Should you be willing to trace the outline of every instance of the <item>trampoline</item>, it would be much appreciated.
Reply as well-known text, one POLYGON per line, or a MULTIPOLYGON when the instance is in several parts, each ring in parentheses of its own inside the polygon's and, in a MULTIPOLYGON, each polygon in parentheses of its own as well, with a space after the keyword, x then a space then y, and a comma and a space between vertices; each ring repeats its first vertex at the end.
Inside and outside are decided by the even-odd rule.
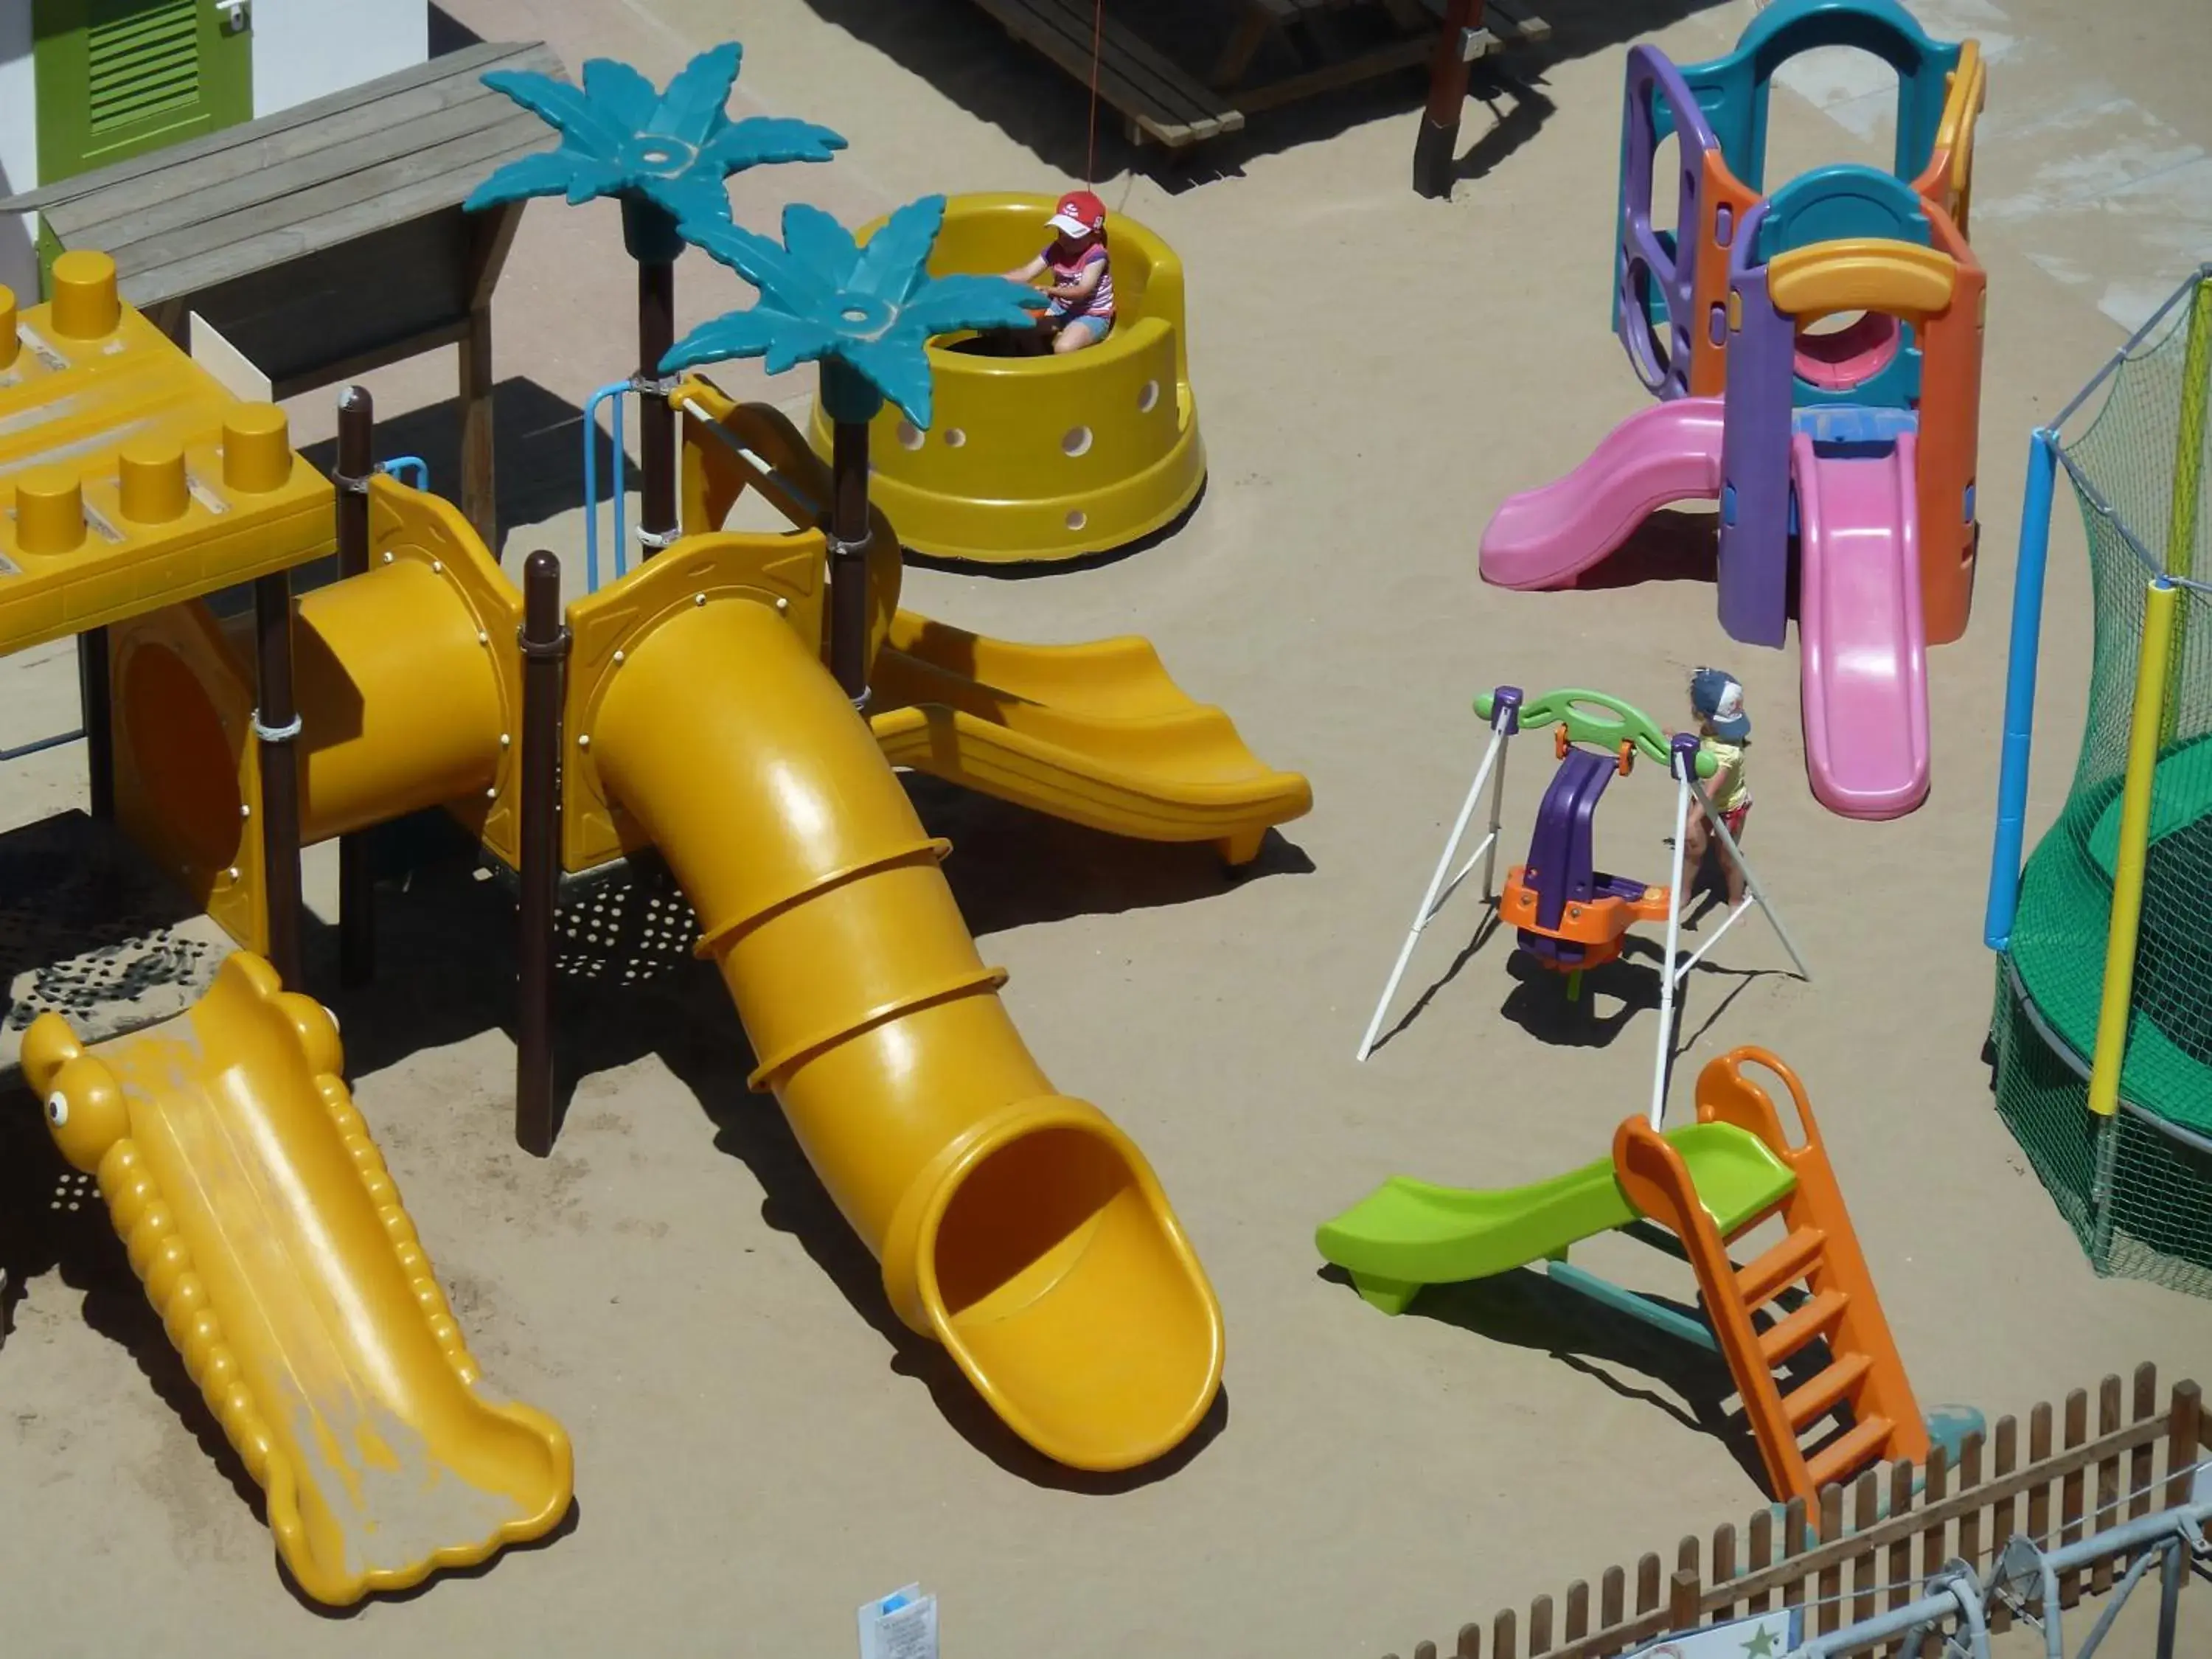
POLYGON ((2022 530, 1986 941, 2000 955, 1991 1039, 1996 1106, 2100 1273, 2150 1279, 2212 1297, 2212 556, 2203 515, 2208 391, 2212 389, 2212 265, 2181 287, 2033 443, 2022 530), (2061 473, 2080 503, 2091 567, 2096 636, 2081 745, 2064 805, 2022 864, 2024 813, 2051 509, 2061 473), (2076 436, 2068 422, 2094 407, 2076 436))

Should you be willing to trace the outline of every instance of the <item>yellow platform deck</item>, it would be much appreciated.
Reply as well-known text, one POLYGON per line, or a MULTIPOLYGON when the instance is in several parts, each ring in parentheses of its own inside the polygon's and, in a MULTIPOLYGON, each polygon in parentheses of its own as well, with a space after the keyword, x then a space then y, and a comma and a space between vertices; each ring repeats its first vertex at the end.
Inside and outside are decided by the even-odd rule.
POLYGON ((283 415, 271 406, 241 404, 116 294, 113 264, 102 254, 71 252, 55 263, 53 301, 20 313, 0 289, 0 653, 12 653, 305 562, 333 550, 335 491, 329 482, 292 453, 283 415))

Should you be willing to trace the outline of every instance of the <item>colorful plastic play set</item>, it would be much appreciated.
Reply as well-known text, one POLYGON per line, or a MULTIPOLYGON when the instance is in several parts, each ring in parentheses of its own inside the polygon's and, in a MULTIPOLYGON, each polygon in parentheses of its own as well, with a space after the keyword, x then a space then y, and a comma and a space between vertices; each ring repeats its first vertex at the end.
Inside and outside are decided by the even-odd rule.
POLYGON ((1678 501, 1717 500, 1719 622, 1733 640, 1778 648, 1784 643, 1792 581, 1796 588, 1807 767, 1814 796, 1834 812, 1859 818, 1892 818, 1917 808, 1930 788, 1925 647, 1958 639, 1966 629, 1978 538, 1973 506, 1985 278, 1966 240, 1974 131, 1986 81, 1977 44, 1934 42, 1896 0, 1785 0, 1764 10, 1727 57, 1682 68, 1641 45, 1628 52, 1613 325, 1640 380, 1660 403, 1626 419, 1565 479, 1506 501, 1485 530, 1480 556, 1485 580, 1516 589, 1561 587, 1607 556, 1654 511, 1678 501), (1825 167, 1763 191, 1768 102, 1777 69, 1797 54, 1825 46, 1861 47, 1895 69, 1899 91, 1894 174, 1851 164, 1825 167), (1670 138, 1677 157, 1675 228, 1656 228, 1656 156, 1670 138))
MULTIPOLYGON (((580 896, 670 881, 685 916, 681 943, 720 972, 757 1067, 825 1189, 878 1262, 897 1317, 942 1345, 1012 1434, 1085 1472, 1151 1464, 1207 1416, 1222 1382, 1224 1331, 1214 1291, 1144 1153, 1103 1111, 1059 1092, 1030 1054, 896 772, 902 768, 1095 829, 1158 843, 1210 844, 1232 866, 1312 804, 1305 779, 1253 755, 1223 711, 1191 700, 1139 639, 1030 647, 981 637, 901 607, 902 550, 971 564, 1057 562, 1127 547, 1170 529, 1204 483, 1176 255, 1143 227, 1117 217, 1115 326, 1101 344, 1060 356, 991 356, 982 335, 1030 327, 1038 292, 995 275, 1033 254, 1052 198, 924 198, 854 232, 808 206, 786 210, 780 240, 732 222, 725 180, 770 163, 830 161, 843 140, 786 119, 731 120, 734 46, 702 55, 664 89, 619 62, 585 64, 580 85, 503 70, 496 88, 544 116, 556 146, 496 170, 470 200, 614 198, 639 270, 638 371, 610 388, 617 413, 612 568, 600 580, 596 416, 585 424, 588 566, 582 597, 537 552, 517 585, 455 507, 374 465, 365 398, 342 401, 339 467, 325 477, 292 449, 284 415, 236 399, 121 299, 104 255, 71 251, 53 263, 51 299, 20 315, 0 289, 0 653, 83 634, 95 765, 112 779, 113 818, 239 948, 198 1002, 161 1024, 94 1042, 43 1013, 23 1036, 22 1066, 64 1158, 95 1178, 150 1304, 264 1497, 278 1553, 298 1588, 339 1607, 546 1535, 568 1512, 574 1467, 564 1431, 519 1403, 495 1403, 344 1079, 338 1028, 301 988, 301 848, 338 839, 343 927, 367 893, 356 838, 372 827, 440 809, 519 895, 517 1127, 523 1145, 549 1152, 556 917, 580 896), (757 357, 819 368, 805 427, 728 394, 703 371, 757 357), (758 303, 674 336, 678 256, 696 247, 758 291, 758 303), (635 399, 641 558, 625 549, 623 399, 635 399), (337 578, 295 595, 291 572, 337 554, 337 578)), ((1566 477, 1497 513, 1481 548, 1485 578, 1514 588, 1565 586, 1664 503, 1716 501, 1718 607, 1727 634, 1780 647, 1798 604, 1807 754, 1814 795, 1836 813, 1881 818, 1912 811, 1930 786, 1924 651, 1967 623, 1975 547, 1983 275, 1965 238, 1974 127, 1984 72, 1974 43, 1932 41, 1895 0, 1777 0, 1733 53, 1679 68, 1647 46, 1628 52, 1614 324, 1641 380, 1658 399, 1566 477), (1766 106, 1776 70, 1820 46, 1854 46, 1897 70, 1893 173, 1836 166, 1764 191, 1766 106), (1655 226, 1658 155, 1677 155, 1673 230, 1655 226)), ((1802 979, 1810 977, 1708 787, 1716 763, 1605 693, 1498 686, 1474 701, 1488 744, 1358 1048, 1376 1047, 1424 931, 1479 866, 1516 950, 1577 1000, 1644 927, 1663 930, 1652 1088, 1606 1159, 1510 1191, 1455 1189, 1396 1177, 1318 1231, 1322 1256, 1387 1313, 1427 1287, 1531 1266, 1615 1313, 1717 1355, 1729 1369, 1774 1497, 1814 1499, 1879 1462, 1926 1459, 1932 1420, 1917 1404, 1803 1085, 1765 1048, 1741 1047, 1702 1067, 1692 1122, 1666 1125, 1679 986, 1746 911, 1771 923, 1802 979), (1642 763, 1672 785, 1673 862, 1663 884, 1607 873, 1594 826, 1608 787, 1642 763), (1618 1285, 1566 1260, 1599 1234, 1658 1234, 1695 1277, 1699 1310, 1618 1285), (1550 729, 1555 763, 1525 859, 1496 883, 1507 756, 1515 736, 1550 729), (1689 831, 1700 822, 1744 890, 1722 924, 1686 954, 1689 831)), ((2112 1172, 2160 1179, 2212 1150, 2212 631, 2197 492, 2212 380, 2212 271, 2148 351, 2179 368, 2164 380, 2118 359, 2112 402, 2185 386, 2166 453, 2179 458, 2146 483, 2098 446, 2103 423, 2065 446, 2039 434, 2039 496, 2072 476, 2099 543, 2100 647, 2091 732, 2063 823, 2019 872, 2043 531, 2025 533, 1990 939, 1999 974, 2000 1103, 2104 1267, 2133 1249, 2186 1264, 2166 1276, 2212 1290, 2209 1212, 2143 1220, 2112 1172), (2167 502, 2161 562, 2127 526, 2167 502)))

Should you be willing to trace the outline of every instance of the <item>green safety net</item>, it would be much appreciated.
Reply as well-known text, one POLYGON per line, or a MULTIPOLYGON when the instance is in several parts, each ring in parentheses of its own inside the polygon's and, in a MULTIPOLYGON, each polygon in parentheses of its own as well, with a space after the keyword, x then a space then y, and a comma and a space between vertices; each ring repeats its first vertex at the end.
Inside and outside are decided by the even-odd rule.
POLYGON ((2087 719, 2071 787, 2059 816, 2027 860, 2007 962, 2000 963, 1992 1037, 1998 1107, 2100 1272, 2149 1279, 2212 1297, 2212 593, 2181 587, 2154 786, 2152 820, 2118 1116, 2100 1121, 2087 1111, 2087 1070, 2095 1047, 2118 847, 2118 826, 2149 581, 2155 573, 2212 581, 2204 434, 2212 296, 2202 307, 2182 302, 2113 374, 2093 422, 2060 447, 2082 514, 2093 577, 2095 634, 2087 719), (2192 311, 2198 311, 2197 353, 2191 352, 2192 311))

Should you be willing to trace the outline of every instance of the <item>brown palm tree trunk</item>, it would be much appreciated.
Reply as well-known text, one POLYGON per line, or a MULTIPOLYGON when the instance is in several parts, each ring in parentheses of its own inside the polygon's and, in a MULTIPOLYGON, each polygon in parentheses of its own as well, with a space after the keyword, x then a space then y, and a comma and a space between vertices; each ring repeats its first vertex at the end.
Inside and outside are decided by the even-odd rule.
POLYGON ((837 421, 833 426, 832 502, 830 526, 830 667, 840 685, 856 707, 865 708, 868 693, 869 623, 867 588, 867 556, 871 531, 868 492, 870 429, 867 422, 837 421))
MULTIPOLYGON (((641 556, 648 558, 673 538, 677 527, 677 462, 674 410, 666 395, 647 389, 640 396, 641 532, 641 556)), ((673 261, 641 260, 638 265, 639 378, 641 387, 653 386, 661 380, 660 362, 674 343, 673 261)))

